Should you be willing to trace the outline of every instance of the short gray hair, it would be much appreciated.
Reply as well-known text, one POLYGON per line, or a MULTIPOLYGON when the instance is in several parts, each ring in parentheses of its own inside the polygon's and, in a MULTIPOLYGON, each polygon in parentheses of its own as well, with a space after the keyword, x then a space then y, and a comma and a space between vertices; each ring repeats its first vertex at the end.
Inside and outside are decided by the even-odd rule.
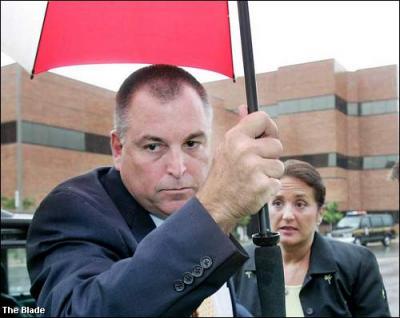
POLYGON ((181 92, 184 85, 187 85, 196 91, 203 103, 207 117, 212 121, 212 107, 210 106, 207 93, 204 87, 189 73, 181 68, 172 65, 156 64, 139 69, 134 72, 124 81, 116 95, 116 105, 114 115, 114 129, 121 140, 125 135, 129 127, 129 123, 127 119, 127 114, 129 110, 129 104, 134 94, 142 88, 145 87, 149 90, 150 94, 163 102, 167 102, 173 100, 178 97, 181 92))

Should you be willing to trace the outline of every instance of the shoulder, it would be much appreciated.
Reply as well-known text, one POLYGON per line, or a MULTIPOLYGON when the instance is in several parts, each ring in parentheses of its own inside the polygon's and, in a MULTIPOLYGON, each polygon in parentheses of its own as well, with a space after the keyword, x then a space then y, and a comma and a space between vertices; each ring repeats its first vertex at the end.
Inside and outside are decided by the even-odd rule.
POLYGON ((63 192, 68 193, 66 192, 73 193, 85 197, 90 197, 94 193, 102 190, 103 188, 101 184, 100 178, 108 172, 112 168, 108 167, 101 167, 90 171, 78 176, 73 177, 63 182, 58 185, 49 193, 47 197, 63 192))
POLYGON ((372 263, 376 263, 376 258, 374 254, 366 247, 338 241, 333 239, 320 236, 320 239, 323 240, 326 246, 330 250, 330 254, 336 264, 337 267, 343 271, 358 271, 362 264, 364 267, 372 263))
POLYGON ((72 178, 62 183, 53 189, 43 200, 35 212, 32 221, 28 234, 28 249, 37 251, 46 245, 52 246, 58 242, 65 244, 69 241, 81 241, 90 240, 103 241, 107 244, 113 244, 117 241, 120 246, 121 234, 124 238, 131 236, 128 226, 111 199, 103 187, 99 177, 111 168, 98 168, 83 175, 72 178))
POLYGON ((110 224, 109 218, 115 218, 118 213, 113 203, 103 187, 100 180, 101 175, 104 175, 111 168, 106 167, 93 170, 85 174, 67 180, 55 187, 42 201, 34 214, 31 227, 33 229, 41 228, 47 224, 60 224, 73 223, 82 227, 87 227, 87 223, 88 219, 92 224, 103 220, 110 224))
POLYGON ((109 203, 110 199, 101 182, 101 178, 112 168, 108 167, 100 167, 78 176, 73 177, 59 184, 43 199, 35 213, 34 218, 44 210, 57 210, 62 211, 65 216, 65 211, 70 210, 75 210, 82 211, 84 206, 86 210, 90 210, 91 207, 102 211, 109 203), (78 205, 82 208, 77 208, 78 205))
POLYGON ((361 257, 366 257, 373 256, 374 258, 374 254, 367 248, 366 247, 353 244, 339 241, 329 238, 327 238, 323 237, 322 239, 326 241, 329 246, 334 253, 334 257, 338 259, 347 258, 355 259, 359 259, 361 257))

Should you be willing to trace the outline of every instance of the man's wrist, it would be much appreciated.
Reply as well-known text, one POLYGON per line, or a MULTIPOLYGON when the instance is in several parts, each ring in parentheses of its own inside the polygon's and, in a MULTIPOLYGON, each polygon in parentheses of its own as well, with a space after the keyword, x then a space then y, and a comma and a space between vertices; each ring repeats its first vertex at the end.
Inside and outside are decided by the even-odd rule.
POLYGON ((206 195, 199 192, 196 196, 197 199, 217 224, 220 228, 225 234, 229 234, 234 228, 236 224, 239 220, 230 215, 228 211, 228 208, 224 207, 220 201, 217 205, 211 202, 213 201, 207 200, 206 195))

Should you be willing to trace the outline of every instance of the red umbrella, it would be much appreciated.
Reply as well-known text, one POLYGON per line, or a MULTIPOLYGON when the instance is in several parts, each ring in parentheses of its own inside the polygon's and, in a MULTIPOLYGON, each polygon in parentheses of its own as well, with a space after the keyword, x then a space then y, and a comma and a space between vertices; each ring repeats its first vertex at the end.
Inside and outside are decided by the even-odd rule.
POLYGON ((1 42, 2 50, 33 75, 58 67, 85 64, 126 63, 162 63, 199 68, 214 71, 233 78, 233 66, 227 1, 35 1, 1 2, 1 42))

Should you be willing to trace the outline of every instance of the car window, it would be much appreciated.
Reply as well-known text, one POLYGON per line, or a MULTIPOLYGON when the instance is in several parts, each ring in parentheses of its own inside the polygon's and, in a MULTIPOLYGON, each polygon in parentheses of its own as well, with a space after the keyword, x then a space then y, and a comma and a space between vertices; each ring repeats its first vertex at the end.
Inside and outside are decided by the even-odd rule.
POLYGON ((369 220, 369 218, 367 217, 363 217, 360 224, 361 228, 369 227, 371 226, 369 220))
POLYGON ((372 227, 382 227, 383 225, 382 219, 381 216, 375 215, 371 216, 370 217, 372 227))
POLYGON ((384 214, 386 215, 382 215, 382 218, 384 226, 392 226, 393 224, 393 219, 392 215, 388 214, 384 214))
POLYGON ((360 217, 356 216, 352 216, 348 217, 346 216, 338 222, 337 227, 338 228, 358 228, 360 223, 360 217))
POLYGON ((13 296, 20 295, 29 295, 30 283, 29 275, 27 270, 26 263, 26 252, 25 248, 8 248, 7 251, 7 264, 8 280, 9 294, 13 296))

